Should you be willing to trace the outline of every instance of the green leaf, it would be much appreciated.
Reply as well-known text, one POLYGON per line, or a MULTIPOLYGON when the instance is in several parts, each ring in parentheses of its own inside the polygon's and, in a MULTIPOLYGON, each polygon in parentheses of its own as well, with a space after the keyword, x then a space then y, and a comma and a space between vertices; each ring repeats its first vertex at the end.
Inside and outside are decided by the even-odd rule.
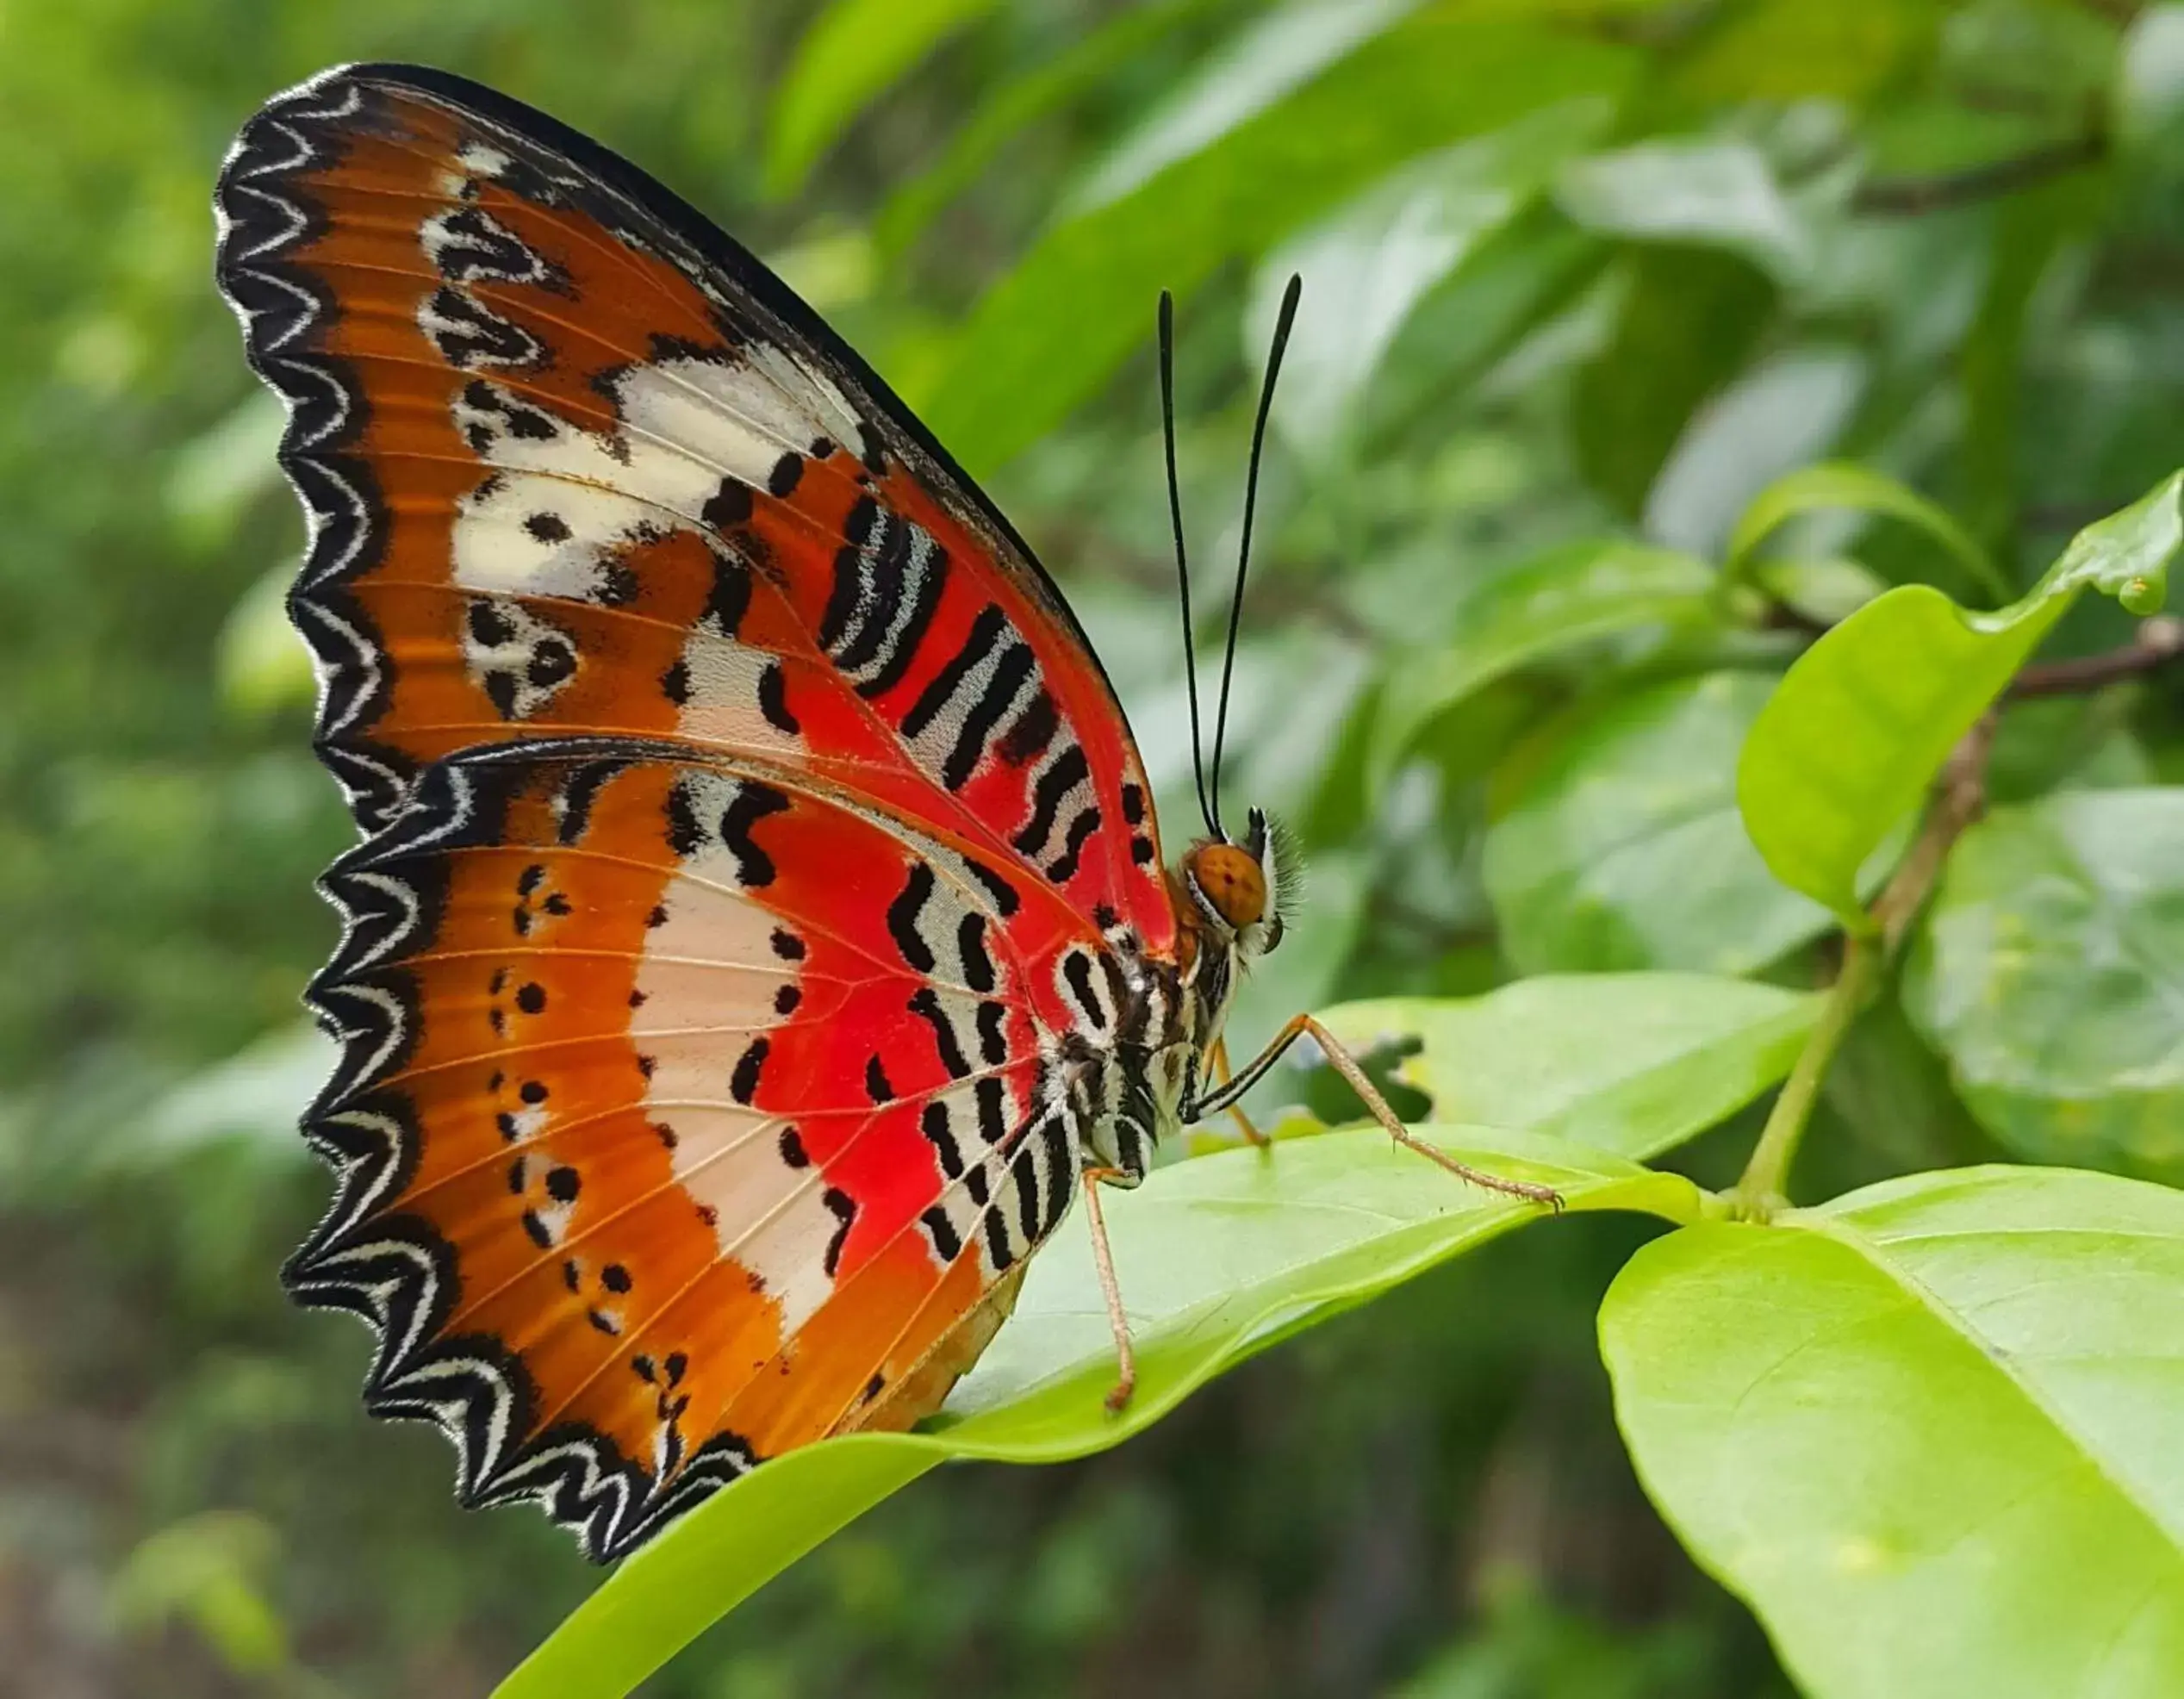
POLYGON ((1702 247, 1645 246, 1627 259, 1615 330, 1606 347, 1577 372, 1571 424, 1580 471, 1625 516, 1640 520, 1653 481, 1698 408, 1739 371, 1774 314, 1779 291, 1766 274, 1739 254, 1702 247))
POLYGON ((1855 103, 1889 86, 1907 61, 1931 44, 1943 8, 1898 0, 1750 0, 1698 34, 1694 52, 1683 59, 1672 75, 1671 97, 1787 103, 1818 99, 1855 103))
POLYGON ((1822 636, 1792 667, 1753 727, 1739 764, 1739 796, 1748 832, 1778 879, 1828 905, 1854 927, 1866 924, 1855 887, 1859 871, 1889 832, 1916 807, 1953 746, 1987 709, 2082 588, 2095 587, 2140 613, 2160 606, 2168 562, 2184 541, 2184 474, 2172 475, 2137 503, 2082 531, 2038 584, 2019 601, 1990 613, 1969 613, 1928 585, 1903 585, 1876 599, 1822 636))
POLYGON ((2124 34, 2112 96, 2114 120, 2119 134, 2128 141, 2140 144, 2175 125, 2184 115, 2184 3, 2150 4, 2138 12, 2124 34))
POLYGON ((1808 270, 1814 258, 1812 236, 1789 205, 1764 154, 1749 142, 1727 137, 1651 140, 1577 162, 1561 174, 1555 197, 1569 217, 1587 228, 1633 240, 1704 244, 1738 252, 1785 282, 1795 282, 1808 270))
POLYGON ((1790 609, 1825 625, 1838 623, 1888 589, 1888 582, 1859 563, 1843 557, 1826 557, 1815 559, 1766 560, 1759 563, 1753 571, 1754 581, 1767 594, 1790 609))
POLYGON ((1077 215, 1114 202, 1178 162, 1202 151, 1266 110, 1419 8, 1419 0, 1291 0, 1257 18, 1199 65, 1097 164, 1067 199, 1064 215, 1077 215))
MULTIPOLYGON (((1104 1449, 1153 1424, 1216 1374, 1296 1331, 1336 1315, 1540 1213, 1535 1207, 1469 1188, 1371 1130, 1286 1141, 1276 1151, 1233 1150, 1160 1168, 1138 1191, 1107 1199, 1110 1235, 1138 1350, 1138 1393, 1119 1418, 1103 1408, 1114 1373, 1113 1353, 1080 1210, 1074 1211, 1031 1266, 1016 1315, 954 1397, 936 1430, 910 1435, 856 1435, 789 1453, 725 1489, 622 1565, 497 1690, 498 1699, 605 1699, 626 1693, 710 1623, 858 1514, 947 1458, 1049 1463, 1104 1449)), ((1445 1126, 1420 1131, 1489 1169, 1556 1185, 1571 1210, 1640 1210, 1679 1221, 1695 1217, 1700 1197, 1689 1182, 1536 1135, 1445 1126)))
POLYGON ((1328 218, 1278 247, 1259 267, 1243 323, 1248 361, 1260 358, 1281 296, 1292 272, 1308 281, 1313 310, 1299 317, 1285 356, 1273 425, 1306 457, 1323 457, 1353 438, 1363 397, 1411 310, 1536 196, 1553 171, 1600 131, 1614 114, 1611 103, 1595 97, 1531 115, 1496 134, 1445 148, 1397 168, 1328 218))
POLYGON ((833 0, 806 31, 781 80, 768 125, 764 182, 769 196, 782 198, 800 188, 814 165, 869 103, 915 66, 946 38, 993 9, 995 0, 833 0))
POLYGON ((1828 911, 1774 880, 1746 836, 1737 806, 1735 775, 1739 749, 1773 688, 1767 675, 1730 671, 1675 680, 1631 696, 1610 696, 1580 711, 1501 805, 1485 837, 1483 874, 1509 959, 1523 974, 1666 967, 1733 974, 1756 970, 1830 928, 1828 911))
POLYGON ((1050 227, 1011 272, 981 297, 932 392, 916 397, 934 432, 973 470, 990 470, 1030 444, 1098 388, 1130 351, 1150 344, 1150 305, 1164 285, 1185 298, 1229 259, 1256 257, 1286 232, 1309 222, 1401 160, 1467 136, 1484 134, 1540 108, 1621 88, 1636 60, 1627 50, 1541 28, 1479 24, 1439 11, 1418 16, 1360 47, 1291 95, 1112 202, 1050 227))
POLYGON ((1960 839, 1906 971, 1906 1010, 1948 1061, 1960 1092, 1977 1118, 2012 1151, 2034 1160, 2118 1167, 2165 1178, 2184 1177, 2184 1028, 2178 1020, 2177 987, 2184 983, 2184 788, 2059 793, 2027 806, 1995 811, 1960 839))
POLYGON ((1820 998, 1741 980, 1674 972, 1536 977, 1467 999, 1384 999, 1341 1005, 1321 1016, 1337 1037, 1360 1055, 1391 1045, 1416 1045, 1395 1069, 1397 1079, 1432 1099, 1434 1118, 1528 1128, 1641 1161, 1664 1151, 1721 1120, 1784 1077, 1818 1015, 1820 998))
POLYGON ((1649 1243, 1624 1267, 1602 1304, 1600 1334, 1622 1429, 1646 1489, 1695 1557, 1756 1609, 1801 1690, 1820 1699, 2048 1699, 2061 1693, 2153 1699, 2184 1686, 2184 1194, 2131 1180, 2082 1173, 1987 1167, 1909 1176, 1761 1227, 1710 1221, 1649 1243))
POLYGON ((938 161, 896 188, 874 221, 874 241, 885 256, 897 257, 925 230, 941 209, 967 191, 1014 137, 1041 117, 1064 106, 1133 62, 1181 25, 1218 3, 1220 0, 1152 0, 1116 16, 1059 55, 986 94, 951 138, 938 161))
POLYGON ((1787 346, 1764 354, 1708 397, 1685 423, 1646 493, 1641 524, 1644 533, 1660 544, 1710 556, 1719 554, 1747 503, 1773 480, 1832 451, 1851 424, 1872 379, 1872 364, 1866 354, 1837 342, 1787 346))
POLYGON ((1984 550, 1945 510, 1888 476, 1860 465, 1837 461, 1801 468, 1770 484, 1749 503, 1730 538, 1723 572, 1725 581, 1736 582, 1749 574, 1758 546, 1787 520, 1814 512, 1845 510, 1882 514, 1913 525, 1940 546, 1969 578, 2000 601, 2007 599, 2007 586, 1984 550))
POLYGON ((1368 758, 1369 786, 1379 789, 1428 724, 1488 683, 1549 654, 1636 626, 1709 618, 1716 578, 1707 564, 1689 556, 1618 539, 1595 539, 1561 545, 1471 581, 1457 612, 1451 639, 1430 655, 1397 661, 1390 669, 1368 758))
POLYGON ((241 719, 264 719, 283 709, 307 706, 314 700, 317 684, 311 653, 289 617, 285 599, 296 576, 294 564, 284 562, 258 580, 236 602, 220 631, 215 657, 215 673, 226 706, 241 719))

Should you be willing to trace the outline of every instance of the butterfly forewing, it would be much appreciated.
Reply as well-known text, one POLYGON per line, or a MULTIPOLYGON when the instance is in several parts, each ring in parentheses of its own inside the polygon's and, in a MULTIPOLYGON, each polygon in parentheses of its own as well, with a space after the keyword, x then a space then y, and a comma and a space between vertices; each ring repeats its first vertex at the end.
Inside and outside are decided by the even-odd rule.
POLYGON ((376 65, 328 73, 272 102, 246 127, 221 177, 220 280, 244 321, 252 362, 290 405, 283 457, 313 524, 291 610, 320 663, 320 744, 369 837, 327 876, 348 930, 313 994, 344 1055, 307 1129, 340 1171, 335 1206, 288 1271, 300 1296, 364 1313, 381 1335, 367 1398, 379 1411, 436 1419, 458 1439, 468 1500, 539 1497, 600 1556, 616 1555, 753 1461, 846 1428, 905 1423, 930 1410, 1005 1311, 1025 1260, 1067 1207, 1081 1153, 1062 1036, 1113 1018, 1116 941, 1161 952, 1175 935, 1143 774, 1111 690, 1065 605, 1011 530, 864 365, 748 254, 633 168, 527 109, 438 72, 376 65))
POLYGON ((851 352, 752 258, 630 165, 491 92, 429 72, 366 66, 326 76, 275 102, 247 127, 222 177, 221 281, 244 315, 254 363, 295 408, 285 456, 320 529, 293 606, 327 679, 320 741, 367 828, 389 818, 420 762, 479 744, 564 731, 678 737, 824 773, 910 818, 972 837, 1065 890, 1085 913, 1106 906, 1156 943, 1171 931, 1145 781, 1111 691, 1058 594, 1001 520, 851 352))

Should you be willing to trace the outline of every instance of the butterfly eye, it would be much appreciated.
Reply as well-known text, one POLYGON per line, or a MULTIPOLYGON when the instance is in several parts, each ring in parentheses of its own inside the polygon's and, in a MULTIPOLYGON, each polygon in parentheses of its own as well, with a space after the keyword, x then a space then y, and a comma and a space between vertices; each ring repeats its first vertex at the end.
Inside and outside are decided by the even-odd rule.
POLYGON ((1224 923, 1237 932, 1257 924, 1266 916, 1267 887, 1257 858, 1238 845, 1216 843, 1200 845, 1191 853, 1189 870, 1198 887, 1224 923))

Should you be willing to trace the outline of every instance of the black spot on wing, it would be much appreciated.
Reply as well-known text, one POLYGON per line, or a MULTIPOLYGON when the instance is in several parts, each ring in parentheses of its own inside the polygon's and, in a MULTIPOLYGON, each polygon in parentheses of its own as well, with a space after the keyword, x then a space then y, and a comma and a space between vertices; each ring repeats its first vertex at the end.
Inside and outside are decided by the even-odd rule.
POLYGON ((844 1242, 857 1212, 857 1204, 849 1195, 838 1188, 828 1187, 822 1195, 823 1204, 837 1217, 837 1225, 827 1246, 824 1260, 824 1271, 831 1279, 836 1275, 844 1242))

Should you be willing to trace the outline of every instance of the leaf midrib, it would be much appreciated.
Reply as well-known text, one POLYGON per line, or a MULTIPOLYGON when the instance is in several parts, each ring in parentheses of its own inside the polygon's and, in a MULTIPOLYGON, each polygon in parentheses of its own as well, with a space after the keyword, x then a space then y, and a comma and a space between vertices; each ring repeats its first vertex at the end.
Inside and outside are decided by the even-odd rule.
MULTIPOLYGON (((2051 1428, 2085 1457, 2118 1498, 2151 1528, 2175 1560, 2180 1574, 2184 1574, 2184 1531, 2170 1529, 2164 1519, 2143 1503, 2118 1471, 2108 1454, 2067 1419, 2044 1391, 2018 1369, 2009 1354, 1991 1344, 1952 1304, 1894 1259, 1882 1254, 1886 1244, 1839 1217, 1801 1213, 1783 1219, 1781 1225, 1831 1238, 1851 1249, 1892 1281, 2008 1381, 2051 1428)), ((1969 1239, 1987 1236, 1976 1230, 1938 1236, 1969 1239)))

